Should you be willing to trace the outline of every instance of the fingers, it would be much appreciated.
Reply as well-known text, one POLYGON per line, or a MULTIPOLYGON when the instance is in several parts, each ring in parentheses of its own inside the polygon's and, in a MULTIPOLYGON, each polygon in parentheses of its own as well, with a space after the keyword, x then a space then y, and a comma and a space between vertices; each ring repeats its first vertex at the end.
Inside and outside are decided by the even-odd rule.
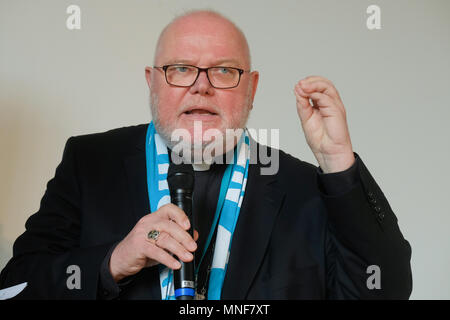
MULTIPOLYGON (((189 233, 173 220, 168 220, 160 219, 154 223, 153 226, 154 229, 160 231, 161 233, 165 232, 169 236, 182 245, 189 251, 195 251, 197 247, 195 242, 189 233)), ((160 234, 157 242, 159 247, 161 240, 165 239, 166 235, 160 234)))
POLYGON ((309 119, 313 115, 314 111, 311 104, 310 103, 308 95, 302 90, 300 84, 296 84, 294 91, 294 95, 295 93, 298 104, 297 102, 297 111, 301 120, 302 124, 309 119))
MULTIPOLYGON (((116 282, 126 277, 135 274, 145 267, 153 266, 161 263, 172 269, 177 269, 181 267, 180 263, 176 258, 184 262, 189 262, 193 260, 193 252, 198 248, 192 236, 188 232, 191 226, 188 218, 184 212, 173 204, 169 204, 162 207, 156 211, 141 218, 134 227, 128 234, 114 249, 110 259, 109 268, 112 276, 116 282), (152 231, 158 231, 157 239, 149 239, 149 233, 152 231)), ((198 232, 194 230, 194 238, 198 240, 198 232)))
POLYGON ((329 79, 319 76, 309 76, 299 81, 302 82, 304 84, 309 84, 320 81, 321 82, 323 82, 329 85, 330 87, 334 87, 334 85, 329 79))
POLYGON ((329 96, 323 93, 318 92, 314 92, 310 94, 310 97, 313 102, 313 106, 319 109, 320 114, 324 117, 334 116, 339 114, 341 110, 339 109, 341 108, 334 108, 332 107, 336 105, 333 99, 329 96))
POLYGON ((147 264, 148 266, 155 265, 152 261, 156 261, 163 264, 172 269, 179 269, 181 266, 180 262, 176 260, 173 256, 163 249, 155 245, 150 245, 145 248, 145 253, 147 257, 151 257, 151 259, 147 264))
POLYGON ((175 205, 171 203, 170 203, 163 206, 159 209, 159 213, 161 216, 175 221, 175 222, 186 230, 190 229, 190 222, 184 211, 175 205))
POLYGON ((325 78, 318 76, 310 76, 304 79, 303 79, 296 84, 294 91, 299 105, 298 112, 302 122, 308 120, 313 114, 315 109, 319 110, 320 114, 326 117, 341 114, 345 116, 345 109, 341 100, 339 94, 331 81, 325 78))
POLYGON ((183 246, 168 233, 164 232, 161 232, 158 238, 155 242, 154 245, 155 245, 160 248, 165 250, 170 253, 175 255, 181 260, 184 262, 189 262, 193 260, 193 255, 183 246))
POLYGON ((342 102, 338 92, 335 87, 331 81, 325 78, 317 76, 309 76, 302 80, 298 83, 305 94, 309 94, 313 92, 320 92, 328 95, 337 102, 342 102))
MULTIPOLYGON (((183 249, 177 242, 172 239, 165 233, 161 233, 156 242, 152 243, 150 246, 146 247, 146 256, 152 258, 147 261, 146 267, 150 267, 155 265, 161 263, 172 269, 178 269, 182 266, 177 259, 171 254, 169 252, 175 253, 178 258, 184 262, 189 262, 193 260, 193 255, 189 252, 183 249)), ((199 236, 198 232, 194 229, 194 238, 196 242, 199 236)))
POLYGON ((313 75, 314 76, 308 76, 303 79, 306 82, 323 81, 327 82, 331 85, 333 85, 333 84, 330 80, 326 78, 321 76, 317 76, 313 75))
MULTIPOLYGON (((147 233, 153 229, 160 232, 156 240, 146 238, 147 242, 145 255, 150 259, 164 264, 170 268, 175 269, 180 267, 179 263, 175 263, 176 257, 183 262, 190 262, 194 258, 192 253, 198 248, 193 238, 188 232, 190 228, 190 222, 183 210, 172 204, 167 204, 155 212, 141 218, 140 229, 147 233)), ((194 230, 194 238, 198 238, 198 232, 194 230)))

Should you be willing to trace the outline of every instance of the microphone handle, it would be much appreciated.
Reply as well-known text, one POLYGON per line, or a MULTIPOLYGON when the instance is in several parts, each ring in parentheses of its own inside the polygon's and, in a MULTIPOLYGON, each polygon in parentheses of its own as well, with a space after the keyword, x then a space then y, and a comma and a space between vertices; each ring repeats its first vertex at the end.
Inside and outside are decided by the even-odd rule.
MULTIPOLYGON (((177 270, 174 270, 174 280, 175 296, 177 300, 193 300, 195 295, 195 286, 194 265, 193 261, 186 263, 179 260, 181 264, 181 268, 177 270)), ((188 217, 190 222, 191 226, 188 232, 192 237, 193 235, 192 207, 192 193, 187 190, 183 189, 176 189, 171 195, 172 203, 176 205, 184 211, 188 217)))

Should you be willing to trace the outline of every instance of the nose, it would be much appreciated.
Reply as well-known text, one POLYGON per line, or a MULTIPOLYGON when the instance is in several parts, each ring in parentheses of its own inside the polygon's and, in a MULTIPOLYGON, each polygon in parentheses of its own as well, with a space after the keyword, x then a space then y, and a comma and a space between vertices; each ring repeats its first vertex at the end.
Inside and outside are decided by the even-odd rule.
POLYGON ((207 76, 206 71, 200 71, 200 72, 196 81, 190 88, 190 90, 189 90, 191 94, 212 95, 214 94, 214 87, 212 87, 210 82, 209 81, 207 76))

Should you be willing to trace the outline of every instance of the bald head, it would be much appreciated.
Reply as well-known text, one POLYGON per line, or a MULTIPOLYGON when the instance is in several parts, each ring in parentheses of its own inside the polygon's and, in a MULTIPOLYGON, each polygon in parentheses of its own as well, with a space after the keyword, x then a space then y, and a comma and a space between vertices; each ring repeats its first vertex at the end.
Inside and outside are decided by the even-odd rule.
POLYGON ((173 146, 172 135, 178 129, 183 129, 188 132, 190 138, 185 141, 190 146, 201 145, 203 149, 207 145, 212 142, 225 146, 227 129, 241 129, 245 127, 250 111, 253 107, 253 101, 259 78, 259 72, 251 70, 249 47, 242 31, 228 19, 215 12, 202 10, 192 11, 176 18, 165 27, 158 40, 154 61, 154 68, 146 67, 146 77, 150 90, 150 102, 153 120, 157 131, 168 146, 173 146), (187 76, 192 76, 192 69, 186 66, 195 66, 201 68, 224 67, 212 69, 215 73, 211 76, 211 71, 205 72, 197 72, 194 82, 189 86, 175 85, 167 80, 169 70, 171 77, 175 71, 179 77, 182 73, 187 76), (235 87, 219 88, 212 85, 210 77, 218 77, 218 72, 225 77, 233 76, 237 83, 235 87), (230 68, 242 69, 236 79, 236 72, 232 73, 230 68), (210 129, 220 133, 220 137, 212 137, 210 129), (177 67, 169 69, 160 67, 177 64, 177 67))
POLYGON ((182 45, 177 48, 184 51, 177 53, 181 56, 192 55, 193 59, 199 53, 203 53, 203 56, 212 55, 216 55, 217 60, 238 60, 239 66, 247 70, 251 69, 251 60, 249 47, 245 36, 241 30, 231 21, 222 15, 216 12, 208 10, 191 11, 175 18, 164 28, 159 37, 155 51, 154 64, 158 65, 171 63, 174 61, 167 61, 174 54, 173 49, 183 41, 188 40, 191 44, 190 48, 182 45), (197 49, 204 50, 208 49, 210 52, 195 50, 197 52, 190 52, 189 49, 197 49), (230 50, 225 50, 226 45, 231 50, 234 57, 230 57, 230 50))

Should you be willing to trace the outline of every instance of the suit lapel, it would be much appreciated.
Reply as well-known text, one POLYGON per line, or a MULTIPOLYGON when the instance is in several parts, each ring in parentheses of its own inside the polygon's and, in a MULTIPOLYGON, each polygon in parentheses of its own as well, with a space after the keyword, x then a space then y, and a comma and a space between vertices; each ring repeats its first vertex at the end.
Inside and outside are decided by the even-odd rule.
POLYGON ((148 197, 147 184, 145 150, 145 142, 147 126, 143 126, 143 128, 136 137, 136 143, 133 150, 133 153, 124 158, 124 163, 130 195, 133 205, 133 211, 135 216, 136 222, 145 215, 150 213, 150 207, 148 197))
POLYGON ((251 284, 261 264, 269 242, 272 229, 281 206, 284 197, 284 193, 275 188, 276 184, 276 175, 264 176, 260 174, 261 165, 250 165, 249 170, 249 175, 244 198, 235 231, 233 236, 230 256, 222 292, 222 299, 245 299, 251 284))
MULTIPOLYGON (((145 145, 146 132, 148 126, 144 126, 142 130, 136 138, 136 144, 133 148, 132 153, 124 158, 124 165, 127 178, 128 188, 133 206, 133 211, 135 219, 135 223, 144 216, 150 213, 150 206, 148 196, 146 170, 145 145)), ((149 286, 148 293, 152 299, 161 299, 158 267, 153 268, 146 268, 141 271, 144 275, 141 276, 148 279, 147 284, 149 286)), ((144 296, 147 297, 147 292, 144 296)))
POLYGON ((145 157, 145 153, 144 152, 131 156, 124 159, 124 163, 127 176, 128 187, 133 205, 133 210, 135 217, 136 222, 145 215, 150 213, 150 208, 148 199, 147 186, 146 176, 145 157))

